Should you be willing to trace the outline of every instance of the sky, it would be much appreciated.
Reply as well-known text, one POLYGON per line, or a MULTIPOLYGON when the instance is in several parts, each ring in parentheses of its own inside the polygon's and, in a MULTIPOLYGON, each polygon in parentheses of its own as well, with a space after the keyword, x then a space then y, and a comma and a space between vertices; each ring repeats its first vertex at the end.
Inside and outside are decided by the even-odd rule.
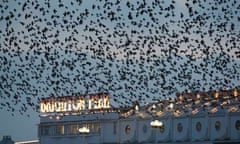
POLYGON ((240 52, 239 48, 240 20, 240 2, 236 0, 217 0, 213 1, 201 0, 153 0, 139 1, 101 0, 91 1, 71 0, 67 1, 61 0, 3 0, 0 4, 0 111, 0 138, 4 135, 12 135, 13 140, 18 141, 37 139, 37 125, 39 121, 38 105, 41 98, 52 96, 67 96, 82 95, 90 93, 109 92, 111 96, 111 103, 116 107, 120 106, 131 105, 134 101, 138 101, 142 104, 175 96, 176 92, 197 91, 203 91, 235 88, 240 86, 240 52))

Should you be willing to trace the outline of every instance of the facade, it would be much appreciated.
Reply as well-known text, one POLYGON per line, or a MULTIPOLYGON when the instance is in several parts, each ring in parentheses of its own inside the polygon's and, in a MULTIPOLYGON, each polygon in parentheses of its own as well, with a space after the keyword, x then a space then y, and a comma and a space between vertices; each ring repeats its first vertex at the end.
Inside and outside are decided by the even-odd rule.
POLYGON ((14 142, 11 137, 12 136, 7 135, 5 136, 3 136, 2 141, 1 139, 0 144, 14 144, 14 142))
POLYGON ((91 95, 70 97, 50 98, 42 100, 40 114, 40 122, 38 131, 40 144, 76 144, 80 143, 87 144, 102 144, 125 143, 229 143, 240 142, 240 98, 238 89, 229 90, 202 92, 176 94, 176 99, 160 100, 157 102, 148 104, 144 106, 140 106, 137 102, 131 107, 127 108, 113 108, 110 104, 110 96, 107 94, 95 94, 91 95))
POLYGON ((24 141, 22 142, 14 142, 11 137, 12 136, 6 135, 8 136, 3 136, 2 141, 1 139, 0 144, 39 144, 39 140, 24 141))

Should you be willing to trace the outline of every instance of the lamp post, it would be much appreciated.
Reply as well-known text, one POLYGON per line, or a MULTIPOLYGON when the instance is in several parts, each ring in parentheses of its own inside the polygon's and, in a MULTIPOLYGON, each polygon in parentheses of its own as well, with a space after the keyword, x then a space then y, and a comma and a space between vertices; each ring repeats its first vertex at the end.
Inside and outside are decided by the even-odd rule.
POLYGON ((163 129, 163 122, 158 120, 154 120, 150 122, 150 124, 152 128, 154 131, 154 136, 155 142, 154 140, 155 144, 157 142, 156 137, 157 139, 156 135, 157 135, 156 131, 159 130, 163 129))
POLYGON ((81 135, 83 139, 83 143, 87 143, 86 142, 85 136, 89 134, 90 133, 90 129, 84 126, 85 127, 82 127, 78 129, 80 134, 81 135))

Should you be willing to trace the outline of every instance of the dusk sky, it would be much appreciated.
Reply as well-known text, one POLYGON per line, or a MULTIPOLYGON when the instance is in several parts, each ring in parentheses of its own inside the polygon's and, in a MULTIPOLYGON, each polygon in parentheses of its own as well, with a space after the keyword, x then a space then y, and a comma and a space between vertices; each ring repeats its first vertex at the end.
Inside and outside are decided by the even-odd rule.
POLYGON ((235 88, 240 86, 240 0, 217 0, 213 1, 203 0, 148 0, 144 1, 104 0, 91 1, 71 0, 1 0, 0 5, 0 112, 0 138, 4 135, 11 135, 14 141, 19 141, 37 139, 37 125, 39 121, 38 105, 41 98, 52 96, 67 96, 82 95, 90 93, 110 92, 112 106, 129 106, 136 100, 142 104, 175 96, 176 92, 197 91, 203 91, 235 88))

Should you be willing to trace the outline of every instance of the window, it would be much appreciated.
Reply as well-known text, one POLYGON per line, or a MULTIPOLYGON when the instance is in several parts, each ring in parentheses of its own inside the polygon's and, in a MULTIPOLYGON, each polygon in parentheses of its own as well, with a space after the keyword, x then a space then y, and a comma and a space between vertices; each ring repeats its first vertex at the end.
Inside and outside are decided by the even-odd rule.
POLYGON ((96 133, 100 133, 100 123, 94 123, 89 125, 91 125, 91 128, 92 132, 96 133))
POLYGON ((80 124, 76 122, 77 123, 73 123, 62 125, 64 124, 60 125, 61 124, 57 125, 45 126, 40 126, 39 131, 39 135, 42 136, 46 135, 49 136, 53 136, 70 135, 78 135, 79 133, 79 128, 85 127, 89 129, 91 133, 100 133, 101 129, 100 123, 99 122, 89 123, 82 123, 80 124))
POLYGON ((41 126, 40 129, 40 134, 41 136, 45 136, 50 135, 50 127, 48 126, 41 126))
POLYGON ((178 132, 181 133, 183 129, 182 123, 178 123, 177 128, 178 132))
POLYGON ((117 132, 117 122, 114 122, 113 128, 113 132, 115 136, 117 132))
POLYGON ((196 129, 199 133, 200 132, 202 127, 200 122, 197 122, 196 125, 196 129))
POLYGON ((64 133, 64 125, 57 125, 56 127, 55 125, 54 135, 63 135, 64 133))
POLYGON ((240 131, 240 120, 238 120, 235 122, 235 126, 236 130, 240 131))
POLYGON ((216 131, 219 131, 221 129, 221 125, 220 121, 216 121, 215 123, 215 127, 216 131))
POLYGON ((145 123, 143 126, 143 133, 147 133, 147 127, 145 123))
POLYGON ((128 124, 125 128, 125 132, 126 134, 130 134, 131 128, 128 124))
POLYGON ((71 135, 78 134, 79 133, 78 129, 79 129, 77 124, 70 124, 65 126, 66 132, 66 134, 71 135))

